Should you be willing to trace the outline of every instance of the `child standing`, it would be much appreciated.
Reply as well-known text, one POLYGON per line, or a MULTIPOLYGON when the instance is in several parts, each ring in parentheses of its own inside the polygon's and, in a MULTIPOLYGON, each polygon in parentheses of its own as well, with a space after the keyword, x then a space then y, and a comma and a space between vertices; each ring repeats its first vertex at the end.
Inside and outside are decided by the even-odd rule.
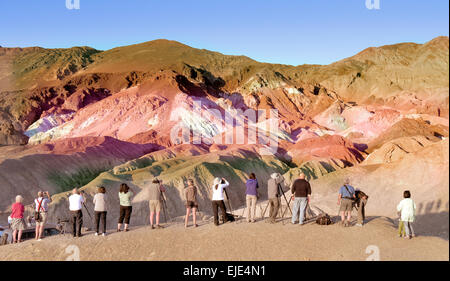
POLYGON ((410 198, 411 194, 409 190, 405 190, 403 195, 404 199, 398 204, 397 209, 401 214, 400 217, 401 222, 403 222, 403 226, 405 230, 406 234, 405 238, 410 239, 415 236, 414 230, 412 225, 415 219, 415 215, 416 205, 412 199, 410 198))

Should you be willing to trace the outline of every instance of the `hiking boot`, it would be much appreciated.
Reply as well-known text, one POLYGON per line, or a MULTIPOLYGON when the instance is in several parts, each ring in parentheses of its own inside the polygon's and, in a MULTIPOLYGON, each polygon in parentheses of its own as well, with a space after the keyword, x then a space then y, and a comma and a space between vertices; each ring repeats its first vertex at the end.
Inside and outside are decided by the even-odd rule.
POLYGON ((155 226, 153 225, 151 225, 151 229, 155 229, 155 226))
POLYGON ((156 225, 157 230, 158 229, 162 229, 163 227, 162 226, 158 224, 159 225, 156 225))

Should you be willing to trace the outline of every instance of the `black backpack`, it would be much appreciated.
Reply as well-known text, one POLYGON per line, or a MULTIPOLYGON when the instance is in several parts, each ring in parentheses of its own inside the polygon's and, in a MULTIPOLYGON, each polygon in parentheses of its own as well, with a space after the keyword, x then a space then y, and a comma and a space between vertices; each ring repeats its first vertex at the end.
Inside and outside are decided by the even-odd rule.
POLYGON ((235 217, 231 214, 230 213, 226 213, 226 217, 228 222, 234 222, 235 221, 235 217))
POLYGON ((329 225, 333 223, 330 216, 329 215, 325 213, 326 214, 322 214, 316 219, 316 223, 320 225, 329 225))

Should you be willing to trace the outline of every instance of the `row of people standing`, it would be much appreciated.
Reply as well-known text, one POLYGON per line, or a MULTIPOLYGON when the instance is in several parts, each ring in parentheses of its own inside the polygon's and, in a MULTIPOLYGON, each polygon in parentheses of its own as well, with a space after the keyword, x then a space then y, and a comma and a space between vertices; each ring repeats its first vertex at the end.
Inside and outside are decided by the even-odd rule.
MULTIPOLYGON (((339 210, 341 217, 341 221, 344 226, 349 226, 352 210, 356 202, 358 214, 357 226, 362 226, 365 218, 365 206, 369 197, 349 184, 349 179, 346 179, 343 186, 339 188, 338 199, 339 210)), ((295 224, 298 220, 300 226, 304 224, 306 209, 311 200, 311 187, 304 174, 300 174, 298 178, 293 181, 290 188, 293 204, 291 224, 295 224)), ((267 183, 268 205, 270 206, 269 217, 266 221, 274 224, 281 204, 280 199, 286 187, 283 176, 278 173, 272 173, 267 183)), ((147 194, 150 213, 150 228, 161 228, 159 220, 163 196, 165 189, 161 180, 154 178, 147 189, 147 194)), ((118 233, 123 230, 128 232, 132 210, 132 198, 136 193, 126 183, 122 183, 118 194, 119 202, 119 216, 117 228, 118 233)), ((223 223, 228 221, 224 199, 224 192, 230 183, 224 178, 215 178, 212 187, 212 209, 214 217, 214 224, 219 226, 219 208, 221 212, 223 223)), ((99 187, 97 192, 93 198, 96 235, 106 235, 107 199, 105 187, 99 187), (102 227, 100 232, 100 223, 102 227)), ((86 200, 85 194, 73 188, 72 194, 69 198, 69 208, 73 225, 73 237, 80 237, 83 220, 83 214, 82 209, 86 200)), ((42 238, 45 223, 47 219, 48 204, 52 201, 49 192, 40 192, 34 202, 36 226, 36 238, 39 242, 42 238)), ((246 182, 246 188, 247 222, 256 222, 256 206, 259 195, 260 184, 252 172, 246 182)), ((23 217, 24 209, 22 196, 18 195, 12 207, 11 220, 11 225, 13 229, 13 242, 20 242, 22 232, 25 228, 23 217)), ((193 180, 189 178, 185 190, 186 206, 185 227, 188 227, 189 218, 192 213, 193 226, 197 228, 196 215, 198 208, 197 196, 198 192, 193 180)), ((405 190, 405 199, 399 204, 398 209, 401 213, 401 221, 407 231, 407 236, 410 237, 414 235, 412 224, 414 220, 415 204, 410 198, 410 192, 405 190)))
MULTIPOLYGON (((47 216, 48 206, 52 201, 51 197, 48 191, 39 191, 33 205, 34 210, 35 230, 35 240, 40 241, 42 240, 44 233, 44 226, 47 220, 47 216)), ((17 195, 15 199, 15 203, 11 205, 10 224, 11 228, 13 231, 12 243, 21 243, 22 234, 26 227, 26 223, 24 218, 25 208, 23 204, 23 198, 21 195, 17 195)))
MULTIPOLYGON (((125 232, 129 231, 130 222, 132 211, 132 199, 136 193, 133 189, 126 184, 122 183, 118 192, 119 206, 119 215, 117 227, 117 232, 125 231, 125 232)), ((93 197, 95 225, 95 236, 99 235, 106 236, 107 207, 108 199, 106 192, 106 188, 102 186, 98 188, 97 192, 93 197)), ((149 200, 150 218, 150 224, 152 229, 157 228, 162 228, 159 223, 159 218, 160 216, 162 193, 166 191, 160 180, 154 179, 147 189, 147 196, 149 200)), ((73 224, 73 237, 81 237, 81 231, 83 223, 83 206, 87 209, 84 205, 86 201, 86 197, 84 192, 79 192, 76 188, 72 190, 72 194, 69 198, 69 209, 71 213, 71 220, 73 224)))
MULTIPOLYGON (((107 221, 107 204, 108 198, 106 194, 106 187, 100 186, 93 198, 94 210, 94 217, 95 235, 97 236, 101 235, 106 237, 107 221)), ((83 205, 87 209, 85 205, 86 199, 85 193, 76 188, 72 190, 72 195, 69 196, 69 210, 71 214, 70 219, 72 223, 73 237, 79 237, 83 236, 81 232, 83 223, 83 211, 82 213, 83 205)), ((128 185, 124 183, 120 185, 120 189, 118 194, 119 204, 119 217, 117 227, 117 231, 129 231, 129 227, 132 210, 132 197, 136 194, 128 185)))

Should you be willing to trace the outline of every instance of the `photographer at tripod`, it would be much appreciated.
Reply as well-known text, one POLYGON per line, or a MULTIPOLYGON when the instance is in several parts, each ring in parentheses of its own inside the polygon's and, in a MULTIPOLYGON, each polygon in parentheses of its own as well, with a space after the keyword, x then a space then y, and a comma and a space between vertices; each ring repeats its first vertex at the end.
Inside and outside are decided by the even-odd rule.
POLYGON ((278 213, 280 205, 280 199, 283 194, 282 195, 282 191, 284 188, 284 178, 281 174, 277 173, 273 173, 268 181, 267 186, 268 184, 268 198, 270 207, 269 216, 268 220, 265 221, 271 223, 276 223, 276 217, 278 213))
MULTIPOLYGON (((159 229, 163 227, 159 225, 159 219, 161 207, 162 203, 163 204, 162 200, 164 200, 164 197, 163 192, 165 192, 165 188, 162 184, 162 180, 160 180, 156 178, 154 178, 151 184, 148 186, 147 190, 149 202, 150 216, 150 224, 152 229, 156 228, 155 227, 159 229), (156 223, 156 227, 154 224, 154 220, 153 218, 155 214, 156 223)), ((167 217, 166 220, 167 222, 167 217)))
POLYGON ((48 191, 42 192, 44 191, 39 191, 38 193, 38 197, 34 200, 35 218, 36 223, 35 234, 35 239, 39 241, 41 241, 41 240, 43 236, 44 226, 47 220, 48 205, 52 202, 51 196, 50 195, 48 191))
POLYGON ((72 189, 72 194, 73 195, 69 196, 69 209, 71 213, 71 217, 73 225, 73 237, 81 237, 81 230, 83 222, 83 217, 82 210, 83 204, 86 200, 84 192, 79 193, 77 188, 72 189))

